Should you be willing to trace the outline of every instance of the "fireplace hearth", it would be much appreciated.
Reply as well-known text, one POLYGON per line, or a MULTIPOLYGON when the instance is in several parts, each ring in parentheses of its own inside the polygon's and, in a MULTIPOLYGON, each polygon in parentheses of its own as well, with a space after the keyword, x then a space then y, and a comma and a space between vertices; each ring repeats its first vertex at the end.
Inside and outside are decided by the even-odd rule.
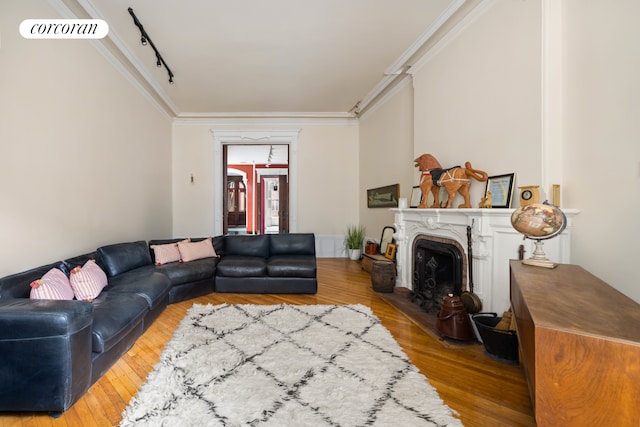
MULTIPOLYGON (((481 299, 484 311, 501 313, 509 309, 509 259, 518 259, 520 246, 525 245, 525 257, 529 257, 535 249, 533 241, 526 240, 511 226, 510 217, 514 209, 439 209, 393 208, 396 245, 397 272, 396 287, 408 288, 417 303, 433 312, 437 309, 432 302, 426 302, 428 297, 440 302, 446 293, 458 294, 468 289, 467 246, 468 242, 467 227, 471 227, 472 243, 474 293, 481 299), (460 252, 458 256, 449 253, 450 245, 460 252), (430 240, 425 249, 419 240, 430 240), (460 271, 461 276, 455 276, 450 270, 460 271), (439 244, 435 251, 430 247, 434 242, 439 244), (417 256, 422 267, 415 268, 417 256), (450 262, 460 264, 454 267, 448 266, 450 262), (459 258, 457 262, 448 258, 459 258), (416 247, 421 255, 416 254, 416 247)), ((570 241, 573 217, 579 212, 574 209, 563 209, 568 221, 566 230, 556 238, 545 241, 545 252, 550 260, 560 263, 570 263, 570 241)), ((407 300, 410 305, 416 305, 407 300)))
POLYGON ((448 294, 461 295, 463 288, 463 284, 466 280, 466 264, 463 250, 455 240, 426 235, 420 235, 415 239, 413 247, 413 279, 411 295, 411 300, 427 312, 438 313, 444 296, 448 294))

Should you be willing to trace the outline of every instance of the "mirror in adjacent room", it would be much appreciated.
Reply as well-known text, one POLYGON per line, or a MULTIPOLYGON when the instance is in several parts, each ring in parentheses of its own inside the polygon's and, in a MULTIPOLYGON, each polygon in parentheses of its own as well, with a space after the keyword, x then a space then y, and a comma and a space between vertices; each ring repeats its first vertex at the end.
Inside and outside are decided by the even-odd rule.
POLYGON ((382 231, 382 233, 380 241, 379 250, 380 254, 385 254, 386 252, 387 246, 388 244, 393 242, 393 235, 396 231, 394 227, 390 226, 385 226, 382 231))

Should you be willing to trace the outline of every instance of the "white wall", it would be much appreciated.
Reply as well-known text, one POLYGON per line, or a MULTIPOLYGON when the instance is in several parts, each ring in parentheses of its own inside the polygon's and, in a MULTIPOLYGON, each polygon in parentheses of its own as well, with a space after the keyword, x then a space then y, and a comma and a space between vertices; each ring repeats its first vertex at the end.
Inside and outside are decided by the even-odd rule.
MULTIPOLYGON (((300 128, 298 230, 329 236, 341 236, 347 223, 365 223, 372 238, 379 238, 375 229, 387 223, 387 210, 366 209, 365 189, 400 182, 404 198, 419 179, 411 161, 418 155, 430 151, 446 166, 470 161, 491 175, 516 172, 518 185, 536 185, 551 176, 561 178, 563 206, 580 210, 573 223, 572 260, 640 302, 640 275, 635 266, 640 226, 634 215, 640 208, 640 145, 637 138, 640 133, 640 29, 633 20, 640 15, 640 4, 635 0, 609 2, 574 0, 485 1, 460 32, 448 36, 414 67, 414 89, 404 87, 361 119, 360 125, 293 123, 266 127, 300 128), (561 158, 561 167, 551 163, 561 158)), ((46 2, 34 0, 5 0, 0 3, 0 231, 0 276, 96 249, 101 244, 138 239, 212 234, 214 180, 212 123, 172 124, 87 41, 24 40, 16 30, 23 18, 59 18, 46 2)), ((476 205, 484 191, 484 184, 472 183, 472 203, 476 205)), ((227 125, 233 129, 266 126, 239 121, 227 125)))
MULTIPOLYGON (((640 303, 640 274, 635 266, 637 260, 635 240, 640 234, 640 224, 635 217, 640 207, 640 147, 638 143, 640 108, 640 29, 634 20, 640 13, 640 3, 634 0, 607 2, 572 0, 503 2, 485 2, 464 24, 461 31, 450 34, 414 67, 414 102, 415 156, 427 152, 434 154, 444 166, 471 161, 475 167, 494 175, 516 172, 516 185, 542 185, 543 196, 549 193, 548 184, 559 183, 562 189, 562 207, 581 210, 573 221, 571 262, 582 266, 640 303)), ((484 191, 484 184, 472 183, 472 203, 474 207, 484 191)), ((517 206, 517 189, 513 206, 517 206)))
POLYGON ((282 130, 299 129, 297 161, 298 175, 298 232, 312 232, 322 235, 343 235, 346 224, 358 222, 359 208, 357 196, 360 188, 358 172, 358 127, 354 121, 316 121, 290 121, 285 124, 239 120, 226 121, 224 125, 214 122, 204 120, 192 122, 176 121, 173 127, 174 212, 173 227, 175 236, 189 236, 212 235, 214 231, 213 215, 215 203, 223 203, 213 199, 215 180, 220 176, 214 164, 214 141, 211 129, 231 129, 236 130, 267 129, 282 130), (195 183, 191 184, 189 178, 194 173, 195 183))
MULTIPOLYGON (((494 1, 477 16, 470 17, 459 34, 454 33, 448 36, 413 68, 415 93, 415 157, 425 153, 433 154, 445 168, 470 162, 474 168, 486 171, 490 176, 516 172, 516 185, 538 185, 541 180, 541 88, 540 5, 538 1, 494 1)), ((486 183, 471 182, 471 205, 476 208, 484 192, 486 183)), ((462 198, 457 195, 454 206, 462 202, 462 198)))
POLYGON ((34 0, 9 0, 0 2, 0 237, 0 276, 16 272, 94 250, 100 245, 132 240, 165 237, 171 235, 171 129, 169 120, 147 101, 87 40, 26 40, 19 35, 18 26, 22 20, 30 18, 61 18, 46 2, 34 0))
POLYGON ((358 194, 358 198, 360 206, 360 223, 366 227, 367 237, 379 241, 383 227, 393 225, 394 221, 394 214, 387 208, 367 208, 366 189, 375 188, 398 183, 400 187, 400 197, 410 198, 413 182, 413 176, 418 173, 413 162, 413 106, 413 89, 409 78, 389 94, 373 109, 365 113, 360 120, 360 153, 359 158, 361 187, 358 194))
POLYGON ((564 125, 564 192, 567 205, 581 209, 581 213, 575 218, 572 260, 640 303, 640 273, 637 267, 640 224, 637 217, 640 210, 640 48, 640 29, 636 19, 640 16, 640 3, 636 0, 618 0, 614 2, 567 0, 562 2, 562 40, 563 45, 564 125))

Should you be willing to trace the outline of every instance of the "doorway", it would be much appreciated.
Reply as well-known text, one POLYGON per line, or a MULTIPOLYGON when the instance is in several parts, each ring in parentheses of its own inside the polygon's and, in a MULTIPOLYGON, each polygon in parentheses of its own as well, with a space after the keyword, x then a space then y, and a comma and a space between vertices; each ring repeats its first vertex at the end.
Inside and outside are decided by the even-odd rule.
MULTIPOLYGON (((297 128, 281 129, 244 129, 212 128, 213 144, 213 154, 214 168, 217 172, 214 181, 213 191, 214 209, 214 235, 227 234, 226 217, 226 180, 227 176, 226 171, 227 161, 223 158, 226 152, 224 145, 271 145, 276 144, 288 146, 289 161, 288 168, 288 228, 289 232, 297 232, 298 228, 298 139, 301 129, 297 128)), ((247 185, 247 205, 252 198, 249 193, 251 189, 247 185)), ((247 224, 251 221, 247 207, 247 224)))
POLYGON ((285 175, 262 175, 260 181, 260 205, 258 210, 261 234, 281 234, 289 232, 288 215, 288 177, 285 175))
POLYGON ((289 232, 289 187, 288 183, 289 167, 289 146, 285 144, 223 144, 223 160, 224 182, 226 182, 226 192, 223 201, 224 234, 277 234, 289 232))

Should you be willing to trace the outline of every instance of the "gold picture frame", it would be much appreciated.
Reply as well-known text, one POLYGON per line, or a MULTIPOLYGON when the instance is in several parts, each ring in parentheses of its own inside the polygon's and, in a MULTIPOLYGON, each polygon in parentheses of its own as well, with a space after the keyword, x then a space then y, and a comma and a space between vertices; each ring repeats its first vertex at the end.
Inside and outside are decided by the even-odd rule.
POLYGON ((557 207, 560 207, 560 185, 558 184, 553 184, 552 187, 552 204, 557 207))
POLYGON ((387 246, 384 256, 388 259, 393 260, 391 261, 395 260, 395 257, 397 249, 397 245, 393 243, 388 243, 387 246))

